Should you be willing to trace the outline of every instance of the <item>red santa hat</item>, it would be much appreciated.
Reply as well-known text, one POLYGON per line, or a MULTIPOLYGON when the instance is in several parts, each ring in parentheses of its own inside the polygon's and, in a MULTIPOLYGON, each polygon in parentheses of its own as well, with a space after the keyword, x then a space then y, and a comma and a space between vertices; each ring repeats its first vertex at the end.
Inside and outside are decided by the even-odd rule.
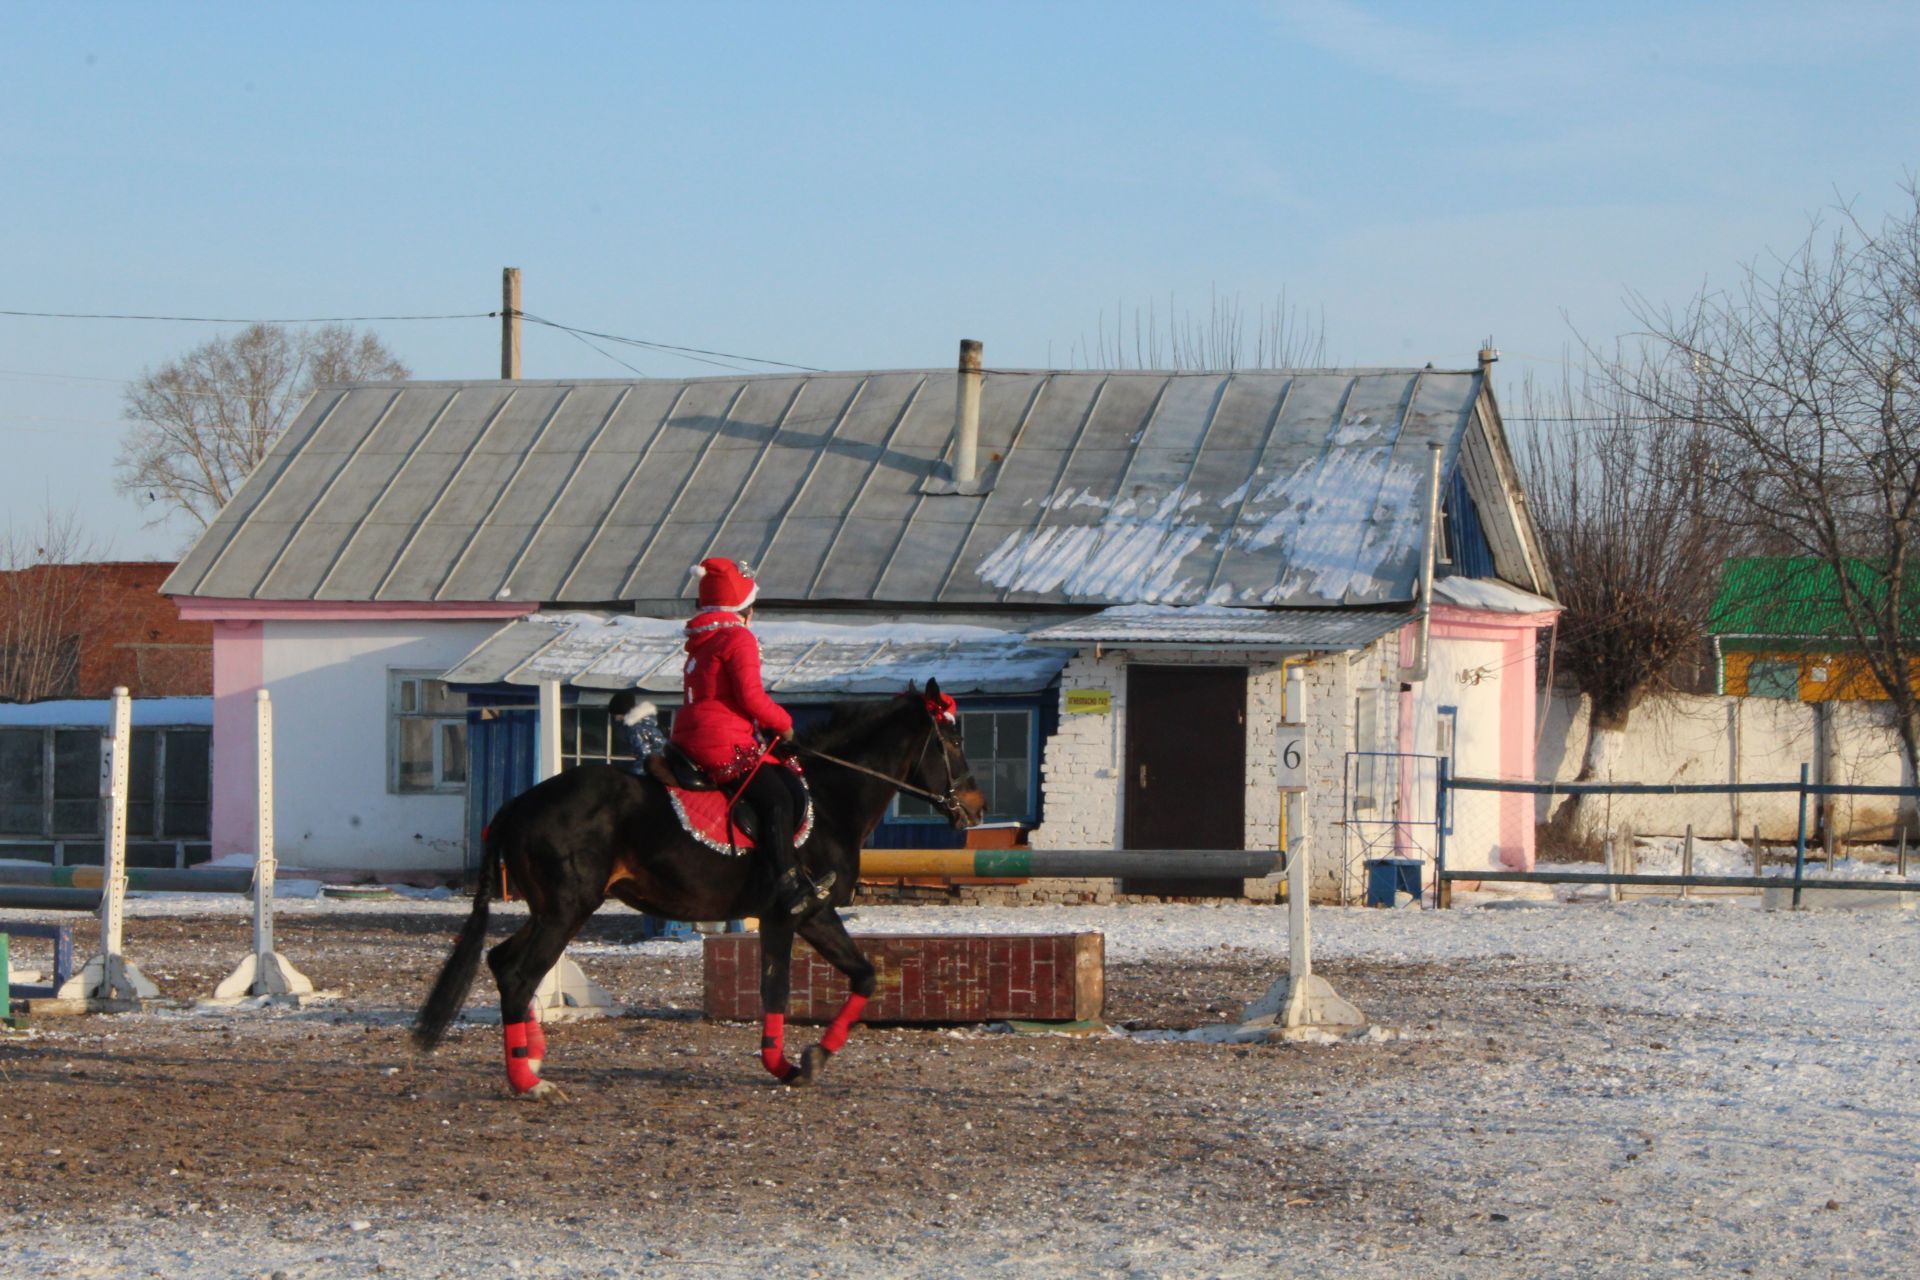
POLYGON ((750 569, 727 558, 711 557, 692 567, 690 574, 698 580, 698 604, 701 609, 721 609, 738 613, 755 603, 758 593, 758 586, 750 569))

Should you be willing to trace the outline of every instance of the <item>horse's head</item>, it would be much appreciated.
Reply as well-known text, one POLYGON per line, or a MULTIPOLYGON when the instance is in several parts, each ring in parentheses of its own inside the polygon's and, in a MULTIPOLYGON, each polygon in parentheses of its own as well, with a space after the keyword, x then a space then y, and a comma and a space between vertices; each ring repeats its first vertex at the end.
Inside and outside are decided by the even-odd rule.
POLYGON ((907 783, 936 796, 956 831, 979 824, 984 818, 984 799, 963 752, 956 706, 952 698, 942 693, 936 680, 930 679, 923 690, 909 690, 908 697, 916 701, 927 718, 929 730, 923 747, 910 765, 907 783))

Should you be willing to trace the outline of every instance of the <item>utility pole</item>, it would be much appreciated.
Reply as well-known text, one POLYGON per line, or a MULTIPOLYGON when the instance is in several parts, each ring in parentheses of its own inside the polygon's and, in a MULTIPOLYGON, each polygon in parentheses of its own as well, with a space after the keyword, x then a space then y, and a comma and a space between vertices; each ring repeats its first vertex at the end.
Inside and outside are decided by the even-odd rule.
POLYGON ((519 268, 508 267, 503 269, 502 337, 501 354, 501 379, 516 380, 521 377, 521 275, 519 268))

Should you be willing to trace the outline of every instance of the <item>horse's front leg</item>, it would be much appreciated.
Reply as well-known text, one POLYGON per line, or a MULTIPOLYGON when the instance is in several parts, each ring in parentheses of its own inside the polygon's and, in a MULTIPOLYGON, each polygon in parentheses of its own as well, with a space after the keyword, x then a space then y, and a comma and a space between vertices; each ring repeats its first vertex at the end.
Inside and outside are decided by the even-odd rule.
POLYGON ((850 994, 818 1042, 805 1051, 795 1084, 811 1084, 830 1056, 841 1049, 876 989, 875 967, 853 942, 836 910, 829 908, 816 912, 800 926, 801 936, 825 959, 848 978, 850 994))
POLYGON ((799 1068, 786 1057, 784 1046, 785 1017, 790 997, 791 964, 794 932, 791 924, 762 918, 760 932, 761 993, 763 1011, 761 1059, 767 1070, 782 1083, 793 1083, 800 1074, 799 1068))

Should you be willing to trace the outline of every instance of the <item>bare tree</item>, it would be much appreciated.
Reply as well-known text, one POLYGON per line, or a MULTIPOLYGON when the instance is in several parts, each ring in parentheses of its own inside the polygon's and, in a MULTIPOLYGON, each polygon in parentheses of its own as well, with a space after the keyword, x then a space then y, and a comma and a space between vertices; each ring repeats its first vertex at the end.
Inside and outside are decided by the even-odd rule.
POLYGON ((1856 656, 1887 696, 1911 776, 1920 776, 1920 694, 1915 685, 1920 636, 1920 360, 1920 188, 1909 180, 1902 205, 1873 227, 1842 205, 1789 256, 1747 266, 1730 291, 1703 291, 1680 312, 1636 304, 1650 356, 1623 384, 1649 414, 1696 426, 1714 441, 1716 499, 1724 510, 1746 515, 1773 545, 1817 565, 1817 576, 1790 586, 1803 593, 1816 580, 1841 624, 1834 646, 1856 656))
MULTIPOLYGON (((1524 436, 1521 463, 1531 510, 1563 609, 1554 638, 1553 667, 1588 699, 1588 737, 1578 779, 1612 778, 1630 715, 1649 694, 1672 687, 1673 677, 1701 647, 1722 564, 1738 543, 1739 530, 1715 509, 1709 487, 1714 459, 1712 434, 1693 424, 1646 417, 1615 377, 1589 378, 1577 385, 1564 376, 1559 386, 1544 394, 1529 382, 1523 400, 1534 431, 1524 436)), ((1592 835, 1576 796, 1552 816, 1556 831, 1567 837, 1592 835)))
POLYGON ((75 694, 85 641, 105 619, 105 579, 97 563, 102 548, 82 532, 76 515, 47 509, 36 523, 22 527, 9 522, 0 538, 0 701, 26 702, 75 694))
POLYGON ((216 338, 140 378, 126 393, 124 415, 132 423, 119 451, 117 485, 122 493, 159 504, 151 523, 161 523, 179 510, 205 527, 274 444, 316 386, 337 382, 406 378, 410 371, 373 335, 335 324, 298 332, 279 325, 254 324, 233 335, 216 338))
POLYGON ((1325 317, 1309 318, 1282 293, 1269 308, 1263 305, 1250 317, 1240 298, 1210 294, 1208 310, 1201 316, 1176 307, 1171 296, 1164 316, 1151 300, 1144 314, 1134 307, 1130 325, 1117 302, 1110 320, 1103 312, 1094 344, 1075 343, 1073 359, 1084 367, 1218 371, 1317 367, 1325 360, 1325 317))

